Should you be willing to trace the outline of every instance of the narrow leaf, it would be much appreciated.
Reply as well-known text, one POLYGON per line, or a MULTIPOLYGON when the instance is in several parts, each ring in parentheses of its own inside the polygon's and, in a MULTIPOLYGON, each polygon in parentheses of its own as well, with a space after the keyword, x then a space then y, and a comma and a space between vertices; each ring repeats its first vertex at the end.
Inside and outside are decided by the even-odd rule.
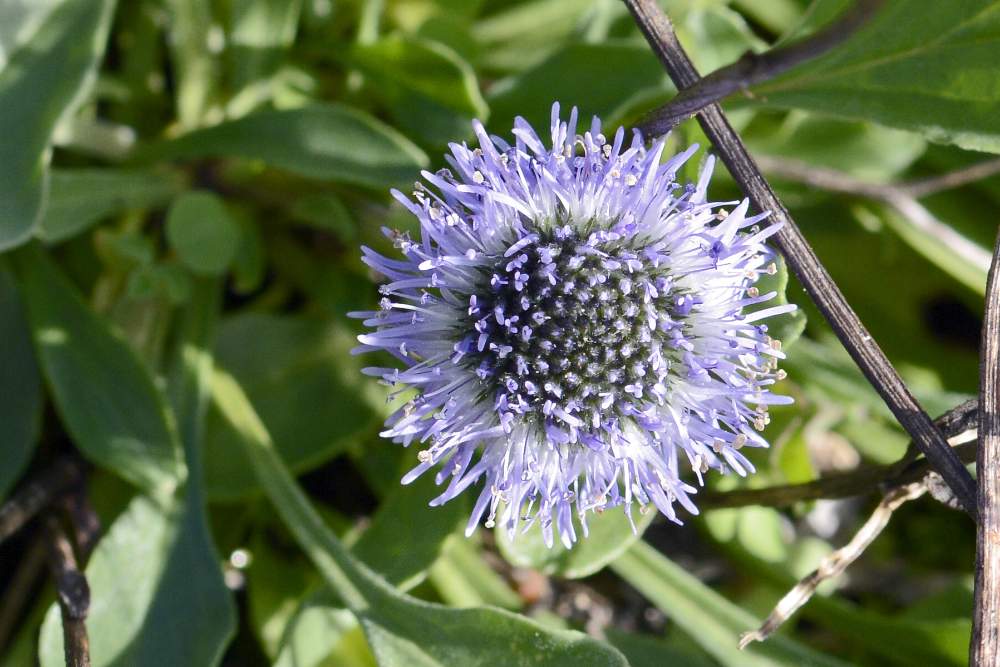
POLYGON ((32 244, 13 255, 13 263, 25 302, 36 351, 57 409, 74 442, 86 456, 97 464, 111 469, 136 484, 153 493, 170 492, 184 478, 184 466, 180 459, 180 448, 163 397, 154 384, 150 373, 127 344, 111 330, 83 301, 74 287, 38 246, 32 244))
POLYGON ((259 112, 205 129, 193 131, 151 149, 145 157, 155 159, 192 159, 208 157, 236 157, 259 160, 308 178, 338 181, 377 188, 409 182, 420 168, 428 164, 428 157, 405 137, 365 112, 340 104, 317 105, 302 108, 259 112))
POLYGON ((21 38, 0 43, 0 200, 0 251, 26 242, 40 221, 44 207, 52 135, 58 123, 72 113, 95 77, 95 70, 103 53, 115 0, 65 0, 41 6, 52 10, 23 11, 19 2, 0 3, 0 25, 4 34, 21 38))

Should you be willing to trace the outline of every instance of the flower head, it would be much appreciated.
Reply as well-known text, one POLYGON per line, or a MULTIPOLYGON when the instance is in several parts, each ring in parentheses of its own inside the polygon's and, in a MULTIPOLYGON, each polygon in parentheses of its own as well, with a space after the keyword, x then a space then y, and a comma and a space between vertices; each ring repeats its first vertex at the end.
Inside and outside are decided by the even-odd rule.
POLYGON ((405 445, 420 443, 419 464, 402 480, 405 484, 437 465, 437 482, 448 486, 431 504, 442 504, 484 479, 467 531, 471 534, 485 513, 488 527, 498 524, 514 534, 520 524, 537 522, 551 546, 554 526, 567 548, 576 540, 575 513, 585 534, 587 512, 622 505, 631 522, 631 509, 653 506, 676 522, 675 501, 694 514, 693 486, 683 480, 682 459, 700 482, 709 468, 744 475, 754 467, 739 451, 744 446, 767 446, 761 435, 769 404, 791 402, 770 392, 782 354, 761 320, 795 306, 779 306, 748 312, 747 307, 773 298, 753 286, 760 274, 775 268, 764 242, 778 227, 758 228, 745 200, 728 213, 705 199, 714 159, 706 158, 697 184, 677 184, 675 175, 697 146, 662 162, 663 140, 647 149, 638 131, 627 144, 622 128, 608 141, 595 117, 588 131, 577 135, 576 108, 565 123, 553 106, 550 146, 520 117, 515 122, 512 144, 474 125, 479 147, 451 144, 450 169, 422 173, 430 187, 418 183, 411 199, 396 191, 392 194, 420 221, 420 239, 387 230, 403 259, 390 259, 364 247, 364 262, 386 277, 380 311, 360 314, 374 331, 361 336, 358 351, 386 350, 404 367, 365 369, 391 385, 417 394, 389 418, 383 435, 405 445))

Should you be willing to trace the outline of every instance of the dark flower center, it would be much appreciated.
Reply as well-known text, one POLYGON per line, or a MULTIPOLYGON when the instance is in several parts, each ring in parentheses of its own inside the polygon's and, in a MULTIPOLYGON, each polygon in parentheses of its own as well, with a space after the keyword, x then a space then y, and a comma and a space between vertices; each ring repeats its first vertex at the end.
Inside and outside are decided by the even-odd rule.
POLYGON ((496 397, 498 410, 572 422, 574 417, 589 429, 599 429, 607 418, 641 409, 641 405, 664 398, 669 391, 668 370, 685 344, 684 318, 700 301, 675 287, 665 254, 654 249, 635 249, 612 233, 597 231, 584 237, 565 228, 516 244, 495 262, 492 273, 484 272, 479 290, 470 299, 468 320, 463 325, 465 361, 478 374, 486 396, 496 397))

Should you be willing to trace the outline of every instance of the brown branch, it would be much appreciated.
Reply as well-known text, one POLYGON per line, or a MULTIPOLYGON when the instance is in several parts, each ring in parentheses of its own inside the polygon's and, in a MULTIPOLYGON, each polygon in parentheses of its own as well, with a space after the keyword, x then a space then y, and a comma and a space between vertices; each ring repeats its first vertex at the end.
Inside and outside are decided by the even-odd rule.
MULTIPOLYGON (((824 499, 837 499, 863 495, 880 490, 890 489, 926 478, 933 471, 927 459, 919 459, 910 463, 901 470, 898 464, 864 466, 851 472, 828 476, 801 484, 779 485, 757 489, 744 489, 706 494, 698 500, 699 507, 711 509, 754 505, 773 507, 782 507, 805 501, 824 499)), ((953 447, 958 457, 964 464, 976 461, 977 442, 969 442, 953 447)))
POLYGON ((975 582, 974 624, 970 648, 970 664, 974 667, 994 666, 1000 664, 1000 235, 998 235, 988 280, 980 358, 979 435, 977 471, 979 481, 978 506, 981 520, 977 530, 975 582))
POLYGON ((942 191, 967 185, 1000 173, 1000 158, 987 160, 947 173, 909 182, 900 186, 906 193, 915 198, 922 198, 942 191))
POLYGON ((862 196, 879 200, 889 205, 914 226, 935 239, 964 260, 986 272, 990 263, 990 253, 957 232, 950 226, 941 221, 917 200, 913 192, 928 194, 971 182, 973 175, 983 179, 992 169, 1000 168, 1000 161, 988 161, 975 166, 983 168, 975 170, 962 170, 942 175, 938 178, 897 185, 867 183, 842 172, 790 159, 759 156, 756 161, 765 171, 786 179, 829 191, 862 196))
MULTIPOLYGON (((931 470, 928 460, 916 458, 917 452, 911 442, 906 454, 898 462, 882 465, 867 465, 848 472, 828 476, 807 482, 795 484, 779 485, 755 489, 740 489, 722 492, 708 492, 699 498, 699 505, 705 508, 722 508, 752 505, 778 507, 793 505, 798 502, 822 499, 835 499, 861 495, 924 479, 931 470)), ((938 417, 933 424, 949 439, 975 428, 978 412, 978 400, 970 399, 938 417)), ((960 459, 966 464, 975 461, 977 445, 973 442, 960 444, 954 448, 960 459)))
POLYGON ((836 21, 806 38, 786 46, 771 49, 763 53, 747 52, 738 60, 707 75, 694 84, 683 89, 669 102, 647 115, 640 125, 640 129, 646 134, 664 134, 679 123, 710 104, 718 102, 733 93, 746 90, 750 85, 771 79, 797 65, 826 53, 843 42, 870 19, 883 4, 885 0, 857 0, 852 8, 846 12, 836 21))
MULTIPOLYGON (((758 168, 717 104, 711 104, 699 113, 699 122, 731 174, 759 211, 769 211, 771 224, 783 225, 774 238, 786 261, 861 370, 914 441, 952 489, 964 508, 972 517, 976 517, 975 482, 958 457, 934 426, 931 419, 916 401, 882 351, 856 315, 758 168)), ((687 88, 699 82, 699 76, 680 44, 670 22, 654 0, 624 0, 643 33, 679 89, 687 88)))
POLYGON ((55 582, 63 627, 65 660, 67 667, 90 667, 89 642, 85 621, 89 609, 90 593, 87 580, 79 568, 70 542, 58 520, 50 516, 45 523, 49 541, 49 561, 55 582))
POLYGON ((774 609, 757 631, 744 632, 739 641, 739 648, 743 649, 754 641, 764 641, 772 634, 812 597, 822 583, 843 573, 871 544, 889 523, 893 513, 899 506, 924 494, 928 490, 925 482, 921 481, 894 488, 886 494, 870 517, 847 545, 831 553, 823 559, 815 570, 800 581, 778 602, 774 609))
POLYGON ((16 532, 34 516, 73 486, 81 482, 83 476, 82 469, 78 463, 68 457, 61 457, 37 476, 26 483, 5 503, 0 508, 0 543, 16 532))

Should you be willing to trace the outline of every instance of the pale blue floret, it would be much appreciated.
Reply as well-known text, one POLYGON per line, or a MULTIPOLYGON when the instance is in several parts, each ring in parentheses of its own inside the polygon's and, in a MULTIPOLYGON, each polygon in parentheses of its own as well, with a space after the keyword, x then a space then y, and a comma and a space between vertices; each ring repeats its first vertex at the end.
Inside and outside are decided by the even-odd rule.
POLYGON ((364 261, 387 280, 378 312, 360 313, 373 332, 360 336, 359 352, 385 350, 397 358, 404 367, 365 369, 398 389, 417 389, 417 396, 390 417, 383 435, 403 444, 420 443, 419 464, 403 480, 404 484, 438 466, 437 482, 448 486, 431 504, 442 504, 485 479, 467 528, 471 534, 485 513, 487 526, 500 525, 512 534, 538 521, 549 545, 555 528, 567 548, 577 539, 573 514, 586 535, 586 513, 622 505, 630 521, 634 504, 644 511, 651 505, 676 522, 675 501, 694 514, 694 486, 682 480, 681 459, 700 482, 708 468, 745 475, 754 468, 739 450, 744 446, 768 446, 758 432, 767 424, 767 405, 791 402, 770 392, 782 353, 761 320, 795 308, 785 305, 747 312, 747 307, 773 298, 753 287, 761 273, 774 270, 773 253, 763 244, 778 226, 757 227, 764 215, 747 217, 748 202, 709 203, 705 198, 714 160, 706 158, 697 184, 679 185, 674 176, 696 147, 662 161, 663 140, 647 148, 637 131, 627 145, 622 127, 609 142, 595 117, 588 131, 577 135, 577 109, 562 123, 557 103, 552 110, 550 149, 521 117, 515 121, 513 145, 474 124, 480 147, 451 144, 450 169, 426 173, 411 198, 392 193, 420 221, 420 240, 387 230, 405 259, 390 259, 364 247, 364 261))

